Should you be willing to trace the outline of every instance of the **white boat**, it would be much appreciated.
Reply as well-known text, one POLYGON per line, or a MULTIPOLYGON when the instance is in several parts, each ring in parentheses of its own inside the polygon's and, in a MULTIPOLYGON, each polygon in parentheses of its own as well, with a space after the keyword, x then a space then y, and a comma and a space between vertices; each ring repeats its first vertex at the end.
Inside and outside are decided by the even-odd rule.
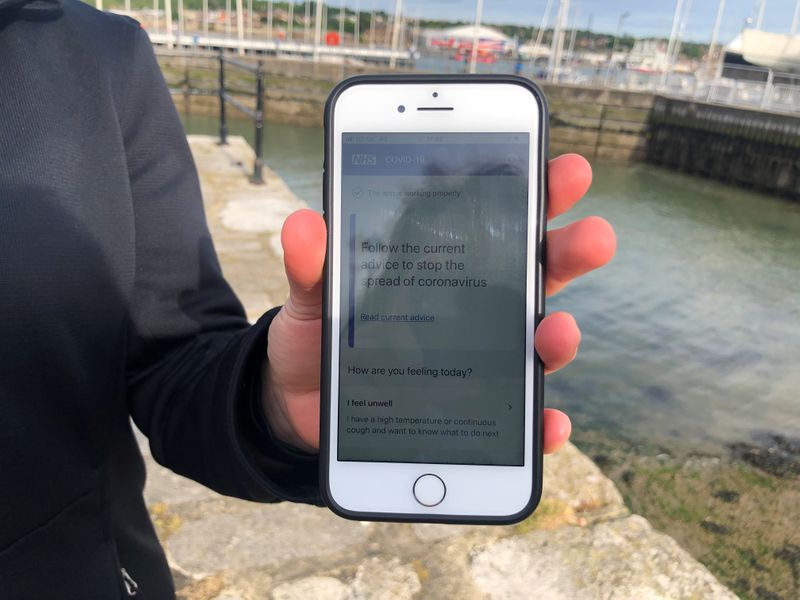
POLYGON ((625 62, 626 68, 631 71, 643 73, 660 73, 667 69, 669 61, 666 52, 666 48, 664 42, 660 40, 637 40, 629 53, 625 62))
MULTIPOLYGON (((800 73, 800 35, 791 35, 775 33, 752 29, 745 29, 725 47, 725 52, 733 57, 741 57, 746 64, 764 67, 781 72, 800 73)), ((726 56, 726 62, 736 62, 728 60, 726 56)))
POLYGON ((530 42, 519 46, 518 51, 521 57, 526 60, 540 58, 549 57, 551 53, 551 47, 543 44, 537 44, 534 42, 530 42))

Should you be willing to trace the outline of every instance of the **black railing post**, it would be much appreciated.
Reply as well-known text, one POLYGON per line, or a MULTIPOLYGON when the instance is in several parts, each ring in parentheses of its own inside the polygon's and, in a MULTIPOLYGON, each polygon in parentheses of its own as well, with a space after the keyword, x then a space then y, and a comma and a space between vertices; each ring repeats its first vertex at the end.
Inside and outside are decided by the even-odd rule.
POLYGON ((190 113, 190 102, 191 86, 190 73, 189 60, 188 56, 184 56, 183 60, 184 62, 184 76, 182 84, 184 99, 184 110, 187 115, 190 113))
POLYGON ((219 120, 220 122, 220 139, 219 144, 223 145, 227 144, 227 128, 226 117, 225 94, 225 62, 224 51, 220 48, 218 57, 219 63, 219 90, 220 112, 219 120))
POLYGON ((263 133, 264 111, 264 76, 263 61, 259 60, 257 64, 256 75, 256 100, 255 123, 255 159, 253 173, 251 180, 254 184, 263 184, 263 133))

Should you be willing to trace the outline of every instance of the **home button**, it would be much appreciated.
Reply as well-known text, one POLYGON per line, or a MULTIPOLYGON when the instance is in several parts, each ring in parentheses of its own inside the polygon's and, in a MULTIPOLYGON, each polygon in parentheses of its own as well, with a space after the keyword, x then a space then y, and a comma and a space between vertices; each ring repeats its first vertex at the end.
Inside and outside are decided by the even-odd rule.
POLYGON ((428 507, 434 507, 441 503, 445 496, 446 492, 446 487, 442 479, 436 475, 432 474, 423 474, 414 482, 413 489, 413 493, 416 500, 422 505, 428 507))

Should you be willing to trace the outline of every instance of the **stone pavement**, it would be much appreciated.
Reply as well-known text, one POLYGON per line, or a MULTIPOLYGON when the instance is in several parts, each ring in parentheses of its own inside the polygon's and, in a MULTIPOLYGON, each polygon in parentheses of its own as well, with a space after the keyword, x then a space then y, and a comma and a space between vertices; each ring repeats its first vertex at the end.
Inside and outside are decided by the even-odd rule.
MULTIPOLYGON (((223 497, 154 463, 143 437, 142 446, 148 469, 146 499, 175 576, 179 597, 188 600, 285 600, 522 599, 570 600, 609 599, 619 600, 736 598, 669 536, 656 531, 642 517, 630 514, 612 482, 584 455, 571 445, 545 459, 544 494, 540 507, 531 518, 515 526, 489 527, 354 522, 340 519, 325 509, 288 503, 261 505, 223 497)), ((220 147, 208 136, 190 136, 190 142, 200 173, 208 219, 225 272, 253 319, 285 298, 286 291, 280 254, 279 231, 285 217, 303 205, 279 178, 267 169, 265 186, 250 185, 244 173, 252 164, 252 151, 242 138, 231 137, 229 147, 220 147)))

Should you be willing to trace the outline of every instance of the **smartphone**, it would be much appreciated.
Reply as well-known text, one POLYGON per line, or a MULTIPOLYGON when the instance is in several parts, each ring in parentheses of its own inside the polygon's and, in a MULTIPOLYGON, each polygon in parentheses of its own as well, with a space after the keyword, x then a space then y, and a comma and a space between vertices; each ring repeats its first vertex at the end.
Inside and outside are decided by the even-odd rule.
POLYGON ((547 110, 544 95, 530 80, 508 76, 356 76, 337 85, 327 101, 325 117, 324 215, 329 229, 324 288, 321 432, 321 485, 326 503, 337 515, 353 519, 491 524, 519 522, 534 510, 541 494, 543 369, 533 345, 534 331, 543 314, 547 110))

